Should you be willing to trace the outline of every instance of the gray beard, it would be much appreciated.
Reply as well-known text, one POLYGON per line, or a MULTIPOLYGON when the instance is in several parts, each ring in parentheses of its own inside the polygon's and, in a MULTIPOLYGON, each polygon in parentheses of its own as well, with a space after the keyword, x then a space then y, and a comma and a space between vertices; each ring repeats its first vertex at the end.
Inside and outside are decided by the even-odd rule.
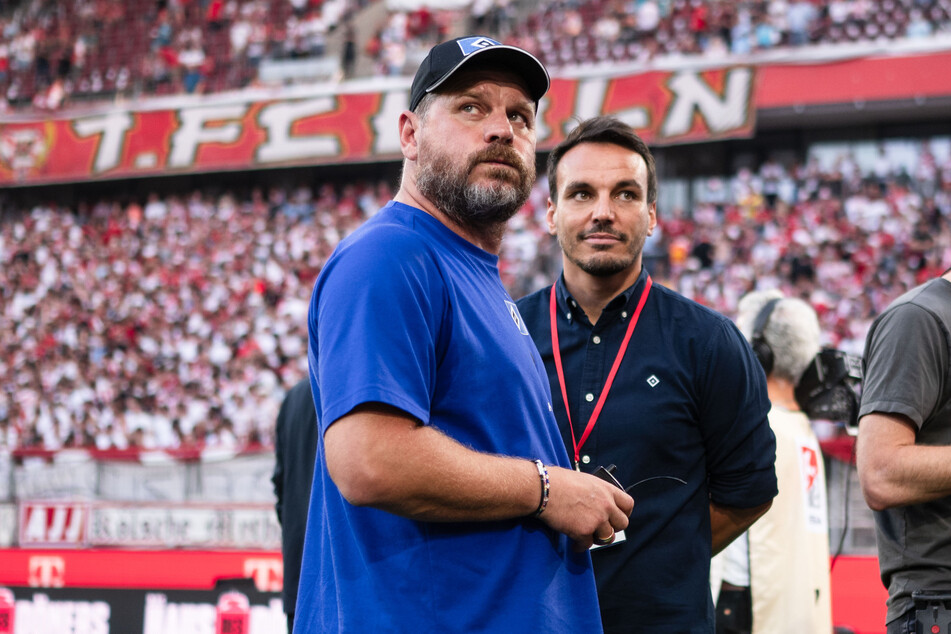
POLYGON ((518 211, 528 198, 534 179, 534 169, 519 169, 520 176, 519 183, 507 182, 498 182, 488 185, 469 184, 468 180, 473 164, 462 170, 453 169, 452 163, 438 155, 435 160, 418 164, 416 185, 419 191, 452 221, 460 226, 480 233, 495 229, 506 222, 518 211))

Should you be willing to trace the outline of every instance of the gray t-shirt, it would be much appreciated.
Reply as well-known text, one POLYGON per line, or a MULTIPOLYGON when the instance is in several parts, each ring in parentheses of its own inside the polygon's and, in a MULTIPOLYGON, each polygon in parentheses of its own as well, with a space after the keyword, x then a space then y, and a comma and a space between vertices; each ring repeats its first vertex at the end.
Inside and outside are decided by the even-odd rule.
MULTIPOLYGON (((863 388, 859 416, 874 413, 906 415, 917 426, 916 445, 951 445, 951 282, 939 277, 913 289, 896 300, 873 323, 866 341, 863 388)), ((928 503, 898 507, 875 513, 880 567, 883 582, 889 591, 887 622, 891 622, 912 607, 911 593, 919 589, 951 591, 951 495, 928 503)))

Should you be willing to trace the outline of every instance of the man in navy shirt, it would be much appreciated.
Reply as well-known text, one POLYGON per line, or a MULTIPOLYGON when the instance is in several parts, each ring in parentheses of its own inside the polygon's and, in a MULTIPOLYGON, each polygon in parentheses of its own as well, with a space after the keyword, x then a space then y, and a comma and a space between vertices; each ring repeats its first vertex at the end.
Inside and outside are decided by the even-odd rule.
POLYGON ((296 632, 594 632, 602 629, 588 547, 595 541, 606 543, 627 525, 633 499, 597 477, 572 471, 554 419, 546 371, 513 301, 500 282, 497 257, 506 221, 524 204, 535 178, 536 106, 550 84, 544 67, 529 53, 483 37, 465 37, 435 46, 424 60, 412 84, 409 107, 399 117, 399 136, 404 159, 401 185, 394 200, 338 246, 316 281, 309 314, 309 371, 320 434, 294 625, 296 632))
POLYGON ((548 167, 550 195, 546 222, 563 250, 564 273, 555 284, 517 302, 546 366, 552 390, 555 414, 571 459, 580 471, 591 472, 601 466, 616 465, 615 478, 632 493, 636 503, 629 527, 608 546, 597 548, 592 553, 605 632, 714 632, 714 611, 709 585, 710 559, 766 512, 778 490, 774 470, 775 440, 766 420, 769 409, 764 373, 746 341, 730 320, 653 282, 642 266, 642 248, 656 224, 657 183, 653 158, 647 146, 628 126, 612 118, 599 117, 580 124, 550 153, 548 167))

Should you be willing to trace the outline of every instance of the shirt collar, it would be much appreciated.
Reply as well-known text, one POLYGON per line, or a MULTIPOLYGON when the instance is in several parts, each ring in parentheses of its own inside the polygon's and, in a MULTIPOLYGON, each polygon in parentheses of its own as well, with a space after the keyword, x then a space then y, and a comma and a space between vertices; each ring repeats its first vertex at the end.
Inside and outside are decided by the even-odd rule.
MULTIPOLYGON (((643 289, 648 275, 646 268, 642 264, 642 269, 638 278, 634 283, 609 302, 602 313, 609 315, 625 309, 627 314, 623 317, 631 315, 643 289)), ((570 320, 579 319, 583 316, 587 319, 583 311, 567 290, 564 279, 564 272, 556 280, 556 302, 559 309, 570 320)))

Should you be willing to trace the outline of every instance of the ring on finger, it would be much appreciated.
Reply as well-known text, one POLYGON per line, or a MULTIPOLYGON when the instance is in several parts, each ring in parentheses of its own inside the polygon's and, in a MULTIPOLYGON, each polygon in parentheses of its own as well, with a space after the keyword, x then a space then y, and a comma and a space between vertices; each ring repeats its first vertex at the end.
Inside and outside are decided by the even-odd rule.
POLYGON ((607 545, 612 543, 616 537, 616 533, 612 531, 612 533, 606 538, 601 538, 595 535, 593 539, 594 544, 601 546, 607 545))

